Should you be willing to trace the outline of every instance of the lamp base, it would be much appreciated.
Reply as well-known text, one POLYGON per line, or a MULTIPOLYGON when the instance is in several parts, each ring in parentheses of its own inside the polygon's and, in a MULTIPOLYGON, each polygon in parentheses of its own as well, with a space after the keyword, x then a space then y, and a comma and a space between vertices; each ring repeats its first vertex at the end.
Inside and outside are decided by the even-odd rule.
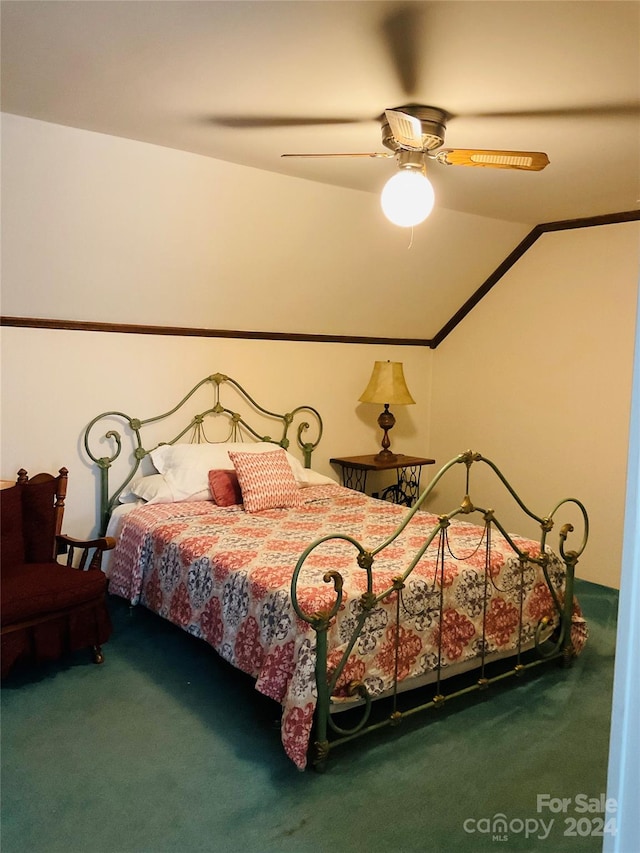
POLYGON ((388 449, 383 449, 374 456, 375 461, 389 463, 396 462, 399 456, 388 449))
POLYGON ((384 403, 384 411, 378 416, 378 425, 383 431, 382 448, 375 457, 376 461, 381 462, 396 462, 397 456, 390 451, 390 441, 388 435, 389 430, 395 425, 395 416, 389 410, 389 403, 384 403))

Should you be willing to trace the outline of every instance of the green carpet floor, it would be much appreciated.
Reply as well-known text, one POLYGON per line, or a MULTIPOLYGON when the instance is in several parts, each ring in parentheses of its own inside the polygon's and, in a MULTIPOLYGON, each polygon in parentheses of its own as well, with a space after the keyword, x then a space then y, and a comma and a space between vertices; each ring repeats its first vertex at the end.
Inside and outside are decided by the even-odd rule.
POLYGON ((581 794, 593 799, 605 792, 618 593, 602 586, 578 581, 577 592, 590 627, 589 644, 571 668, 544 667, 505 689, 492 689, 476 701, 448 705, 443 711, 427 712, 396 729, 344 746, 332 754, 326 774, 298 772, 281 749, 276 706, 255 693, 250 680, 232 670, 204 645, 139 607, 132 614, 123 602, 113 600, 114 635, 105 648, 106 663, 98 668, 83 655, 38 671, 11 675, 2 688, 2 853, 162 853, 166 851, 210 851, 216 853, 288 853, 359 851, 370 853, 437 851, 600 851, 598 813, 575 811, 581 794), (537 811, 537 796, 546 794, 571 800, 565 812, 537 811), (506 817, 508 828, 490 832, 496 814, 506 817))

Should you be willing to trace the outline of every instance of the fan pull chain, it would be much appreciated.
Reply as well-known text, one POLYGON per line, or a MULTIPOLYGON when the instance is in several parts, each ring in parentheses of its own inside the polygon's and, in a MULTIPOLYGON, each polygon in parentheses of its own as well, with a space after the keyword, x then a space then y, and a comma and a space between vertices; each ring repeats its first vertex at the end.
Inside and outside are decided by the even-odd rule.
POLYGON ((411 230, 411 234, 409 244, 407 248, 409 250, 411 249, 413 245, 414 235, 414 228, 412 225, 411 230))

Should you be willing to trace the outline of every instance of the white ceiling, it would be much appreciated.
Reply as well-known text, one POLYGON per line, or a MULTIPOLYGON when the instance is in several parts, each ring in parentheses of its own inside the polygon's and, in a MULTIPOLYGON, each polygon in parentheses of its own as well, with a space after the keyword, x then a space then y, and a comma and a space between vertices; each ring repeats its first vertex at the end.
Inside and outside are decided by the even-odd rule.
POLYGON ((2 108, 6 112, 148 142, 312 180, 377 193, 394 170, 393 160, 282 160, 283 152, 364 152, 381 150, 379 116, 385 108, 415 102, 444 108, 451 115, 445 146, 546 151, 552 163, 540 174, 432 165, 438 206, 530 225, 636 209, 640 203, 640 8, 639 2, 531 2, 442 0, 438 2, 294 1, 130 0, 126 3, 98 0, 2 0, 2 108), (399 65, 388 36, 394 18, 405 58, 399 65), (281 127, 255 127, 252 120, 281 119, 281 127), (407 73, 414 57, 415 81, 402 80, 407 73))

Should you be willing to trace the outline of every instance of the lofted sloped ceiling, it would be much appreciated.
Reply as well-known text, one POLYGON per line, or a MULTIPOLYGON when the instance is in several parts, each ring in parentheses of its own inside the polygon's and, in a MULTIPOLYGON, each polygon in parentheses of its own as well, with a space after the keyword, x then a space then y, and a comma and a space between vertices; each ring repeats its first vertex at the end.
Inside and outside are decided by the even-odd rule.
MULTIPOLYGON (((379 116, 387 108, 412 102, 436 106, 450 113, 445 146, 545 151, 551 164, 540 173, 432 165, 430 172, 440 215, 415 229, 413 248, 434 268, 448 271, 454 295, 429 329, 408 322, 408 336, 431 337, 535 225, 612 214, 640 207, 640 4, 636 2, 564 2, 457 0, 400 2, 285 0, 214 2, 210 0, 133 0, 129 2, 58 0, 2 0, 2 110, 7 113, 159 145, 313 182, 369 193, 376 209, 381 186, 395 170, 394 160, 356 159, 282 159, 281 153, 382 152, 379 116), (473 267, 467 247, 484 240, 481 266, 473 267), (492 222, 487 231, 495 241, 495 252, 487 252, 484 226, 478 226, 476 216, 492 222)), ((396 249, 406 254, 408 235, 396 249)), ((367 329, 353 327, 354 334, 367 334, 367 329)))

